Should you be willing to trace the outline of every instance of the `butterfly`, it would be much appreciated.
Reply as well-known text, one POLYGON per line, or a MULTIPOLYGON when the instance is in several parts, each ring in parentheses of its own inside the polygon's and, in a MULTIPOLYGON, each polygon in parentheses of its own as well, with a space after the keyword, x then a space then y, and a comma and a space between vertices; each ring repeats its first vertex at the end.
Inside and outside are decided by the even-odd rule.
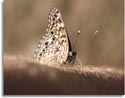
POLYGON ((34 54, 34 61, 38 62, 38 63, 51 65, 54 64, 59 65, 72 63, 73 64, 75 60, 77 52, 76 54, 76 52, 72 50, 72 48, 69 38, 65 25, 60 12, 58 9, 54 8, 52 8, 49 13, 48 20, 48 24, 45 35, 41 38, 39 42, 36 50, 34 54))

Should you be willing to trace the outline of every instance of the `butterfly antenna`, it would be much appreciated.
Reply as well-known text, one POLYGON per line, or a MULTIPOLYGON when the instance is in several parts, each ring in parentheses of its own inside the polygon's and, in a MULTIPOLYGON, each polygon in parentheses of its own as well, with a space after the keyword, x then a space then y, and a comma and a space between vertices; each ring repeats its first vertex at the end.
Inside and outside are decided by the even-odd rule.
POLYGON ((74 50, 75 50, 78 38, 80 34, 80 30, 78 30, 77 35, 75 42, 73 49, 74 50))
MULTIPOLYGON (((75 49, 77 44, 78 38, 80 34, 80 30, 78 30, 77 35, 73 49, 73 51, 76 51, 76 49, 75 49)), ((80 64, 81 68, 82 66, 82 64, 79 58, 76 56, 76 58, 80 64)), ((75 58, 74 60, 73 64, 75 62, 75 58)))
MULTIPOLYGON (((99 33, 99 31, 97 29, 95 32, 91 32, 90 36, 85 40, 83 41, 85 42, 82 42, 82 47, 83 45, 83 43, 88 41, 90 40, 91 37, 91 39, 99 33)), ((80 47, 81 43, 77 46, 77 49, 76 50, 80 47)), ((85 44, 84 43, 84 45, 85 45, 85 44)))
MULTIPOLYGON (((73 50, 74 48, 74 51, 77 43, 78 37, 80 34, 80 29, 77 33, 77 36, 73 50)), ((81 67, 82 67, 82 63, 80 59, 79 59, 77 55, 76 58, 78 61, 81 67)), ((96 32, 92 32, 93 35, 96 35, 98 32, 98 30, 94 31, 96 32)))

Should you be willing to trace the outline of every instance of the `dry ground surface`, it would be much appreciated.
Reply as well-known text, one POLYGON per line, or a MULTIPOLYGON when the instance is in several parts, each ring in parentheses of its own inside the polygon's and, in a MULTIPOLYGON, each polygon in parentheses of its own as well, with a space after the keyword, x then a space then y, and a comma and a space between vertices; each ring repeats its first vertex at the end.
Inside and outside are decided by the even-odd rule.
POLYGON ((59 66, 51 66, 43 65, 36 63, 29 59, 25 58, 21 56, 4 55, 4 68, 3 66, 4 72, 4 95, 99 95, 113 95, 111 94, 119 95, 123 95, 124 93, 124 74, 122 69, 111 68, 104 66, 106 67, 100 66, 102 67, 95 67, 91 65, 83 65, 83 67, 59 66))

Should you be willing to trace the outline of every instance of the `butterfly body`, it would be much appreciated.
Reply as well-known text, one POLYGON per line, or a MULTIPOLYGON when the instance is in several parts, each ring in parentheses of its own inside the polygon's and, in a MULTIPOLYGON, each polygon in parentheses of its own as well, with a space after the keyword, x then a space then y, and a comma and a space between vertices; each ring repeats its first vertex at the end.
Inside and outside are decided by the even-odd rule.
POLYGON ((75 60, 76 53, 75 55, 73 54, 74 55, 69 55, 71 52, 74 53, 76 52, 73 52, 72 49, 66 28, 63 21, 60 13, 58 9, 54 8, 50 11, 48 19, 48 27, 47 27, 45 35, 40 39, 37 49, 34 54, 34 60, 40 63, 45 64, 51 65, 53 64, 57 64, 59 65, 71 62, 74 58, 75 60))

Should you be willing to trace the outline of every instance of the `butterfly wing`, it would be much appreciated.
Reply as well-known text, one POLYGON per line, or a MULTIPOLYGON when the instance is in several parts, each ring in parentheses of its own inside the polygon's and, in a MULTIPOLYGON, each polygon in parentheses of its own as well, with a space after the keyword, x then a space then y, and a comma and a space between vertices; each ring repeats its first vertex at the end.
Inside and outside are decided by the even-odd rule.
POLYGON ((48 25, 45 36, 43 36, 39 42, 36 52, 35 51, 34 57, 35 61, 42 63, 49 64, 61 64, 65 63, 68 57, 69 49, 69 44, 68 37, 64 23, 62 19, 61 14, 58 9, 54 8, 50 11, 48 19, 48 25))

